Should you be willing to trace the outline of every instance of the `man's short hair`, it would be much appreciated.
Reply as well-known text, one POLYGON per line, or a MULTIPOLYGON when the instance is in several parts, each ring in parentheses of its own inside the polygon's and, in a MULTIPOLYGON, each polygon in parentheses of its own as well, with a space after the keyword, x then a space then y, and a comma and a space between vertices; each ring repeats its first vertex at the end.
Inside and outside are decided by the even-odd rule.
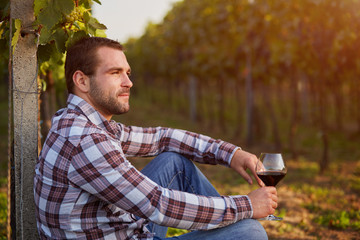
POLYGON ((118 42, 107 38, 95 37, 86 37, 78 41, 70 47, 67 51, 66 59, 65 64, 65 72, 66 82, 68 93, 73 93, 74 84, 72 78, 75 72, 78 70, 82 71, 86 76, 92 76, 95 72, 98 65, 98 61, 96 53, 98 48, 103 47, 108 47, 116 49, 123 51, 124 47, 118 42))

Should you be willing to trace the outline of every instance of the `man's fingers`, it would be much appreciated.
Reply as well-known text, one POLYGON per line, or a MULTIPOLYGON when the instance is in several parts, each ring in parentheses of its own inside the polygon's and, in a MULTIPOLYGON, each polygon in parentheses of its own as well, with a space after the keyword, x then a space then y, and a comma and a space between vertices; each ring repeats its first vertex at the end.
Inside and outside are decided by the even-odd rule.
POLYGON ((271 186, 267 187, 268 188, 270 193, 277 195, 277 191, 275 187, 269 187, 271 186))
POLYGON ((255 168, 252 169, 252 174, 253 174, 259 186, 264 187, 265 185, 262 181, 257 175, 256 170, 255 172, 255 168))
POLYGON ((272 207, 274 208, 272 209, 276 209, 278 205, 277 202, 273 201, 272 207))
POLYGON ((277 195, 275 187, 263 187, 255 190, 249 193, 248 195, 253 206, 253 218, 260 218, 274 213, 276 208, 278 207, 277 199, 277 195))
POLYGON ((271 196, 273 201, 277 202, 278 200, 278 198, 276 194, 272 194, 272 196, 271 196))
POLYGON ((273 209, 276 209, 278 205, 277 202, 278 201, 277 192, 275 187, 267 187, 270 194, 269 198, 270 196, 271 205, 273 209))
POLYGON ((242 177, 251 185, 253 182, 250 176, 244 169, 240 169, 239 172, 242 177))

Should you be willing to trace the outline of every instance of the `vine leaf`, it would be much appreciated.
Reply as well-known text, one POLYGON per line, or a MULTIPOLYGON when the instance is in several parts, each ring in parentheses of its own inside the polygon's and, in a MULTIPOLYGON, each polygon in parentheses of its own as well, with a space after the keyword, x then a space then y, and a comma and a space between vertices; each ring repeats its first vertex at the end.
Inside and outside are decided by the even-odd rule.
POLYGON ((92 27, 96 29, 105 30, 108 28, 103 24, 99 23, 95 18, 91 17, 90 18, 88 24, 92 27))
POLYGON ((38 16, 38 22, 40 23, 49 30, 50 30, 58 23, 62 20, 64 15, 71 13, 75 6, 73 0, 56 0, 52 1, 52 4, 48 4, 48 2, 44 0, 36 0, 34 8, 35 16, 38 16))
POLYGON ((15 32, 12 38, 11 43, 13 50, 13 52, 15 48, 19 38, 21 30, 22 23, 20 19, 15 19, 15 25, 14 23, 16 31, 15 32))
POLYGON ((56 53, 56 48, 54 44, 52 44, 48 43, 50 44, 40 45, 38 47, 38 59, 40 64, 44 62, 49 61, 52 55, 56 53))
POLYGON ((41 30, 40 38, 39 39, 39 43, 42 44, 46 44, 50 39, 52 35, 52 32, 48 29, 45 27, 44 26, 41 30))
POLYGON ((57 29, 53 36, 54 36, 55 43, 57 48, 59 52, 64 53, 65 53, 66 49, 66 42, 68 39, 68 37, 62 29, 57 29))
POLYGON ((54 6, 57 11, 60 12, 64 15, 70 14, 73 10, 75 6, 73 0, 54 0, 54 6))
POLYGON ((46 7, 48 4, 47 0, 35 0, 34 3, 34 14, 36 17, 39 16, 40 13, 42 9, 46 7))
POLYGON ((43 26, 50 30, 51 29, 62 19, 62 15, 61 12, 56 11, 56 9, 51 6, 46 6, 48 7, 43 8, 41 12, 39 13, 38 20, 43 26))
POLYGON ((99 4, 100 6, 101 4, 102 3, 98 0, 77 0, 79 1, 78 4, 79 5, 85 4, 83 5, 87 6, 91 6, 93 1, 94 2, 95 2, 99 4))
POLYGON ((66 47, 67 48, 71 46, 72 44, 85 37, 86 37, 90 36, 84 31, 78 31, 74 33, 68 38, 68 39, 65 45, 66 47))
MULTIPOLYGON (((2 22, 4 21, 6 17, 10 15, 10 1, 1 1, 0 4, 0 22, 2 22)), ((1 26, 1 23, 0 24, 1 26)))
POLYGON ((92 0, 95 2, 99 4, 100 6, 101 4, 102 3, 98 0, 92 0))
POLYGON ((52 66, 59 65, 61 66, 63 64, 62 60, 63 54, 59 52, 57 48, 53 42, 43 45, 39 45, 38 50, 38 59, 40 63, 40 64, 48 62, 47 63, 52 66))
POLYGON ((99 23, 97 19, 93 18, 88 12, 85 12, 83 16, 86 24, 87 31, 92 35, 96 35, 96 30, 105 30, 108 28, 103 24, 99 23))

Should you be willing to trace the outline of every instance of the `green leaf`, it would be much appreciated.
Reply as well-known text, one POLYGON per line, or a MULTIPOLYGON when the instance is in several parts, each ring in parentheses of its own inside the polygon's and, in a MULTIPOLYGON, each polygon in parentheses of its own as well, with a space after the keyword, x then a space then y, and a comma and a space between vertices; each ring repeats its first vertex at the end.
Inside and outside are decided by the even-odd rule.
POLYGON ((58 51, 56 51, 56 52, 52 54, 49 61, 50 63, 50 65, 56 64, 58 65, 62 65, 63 63, 62 59, 63 55, 63 54, 58 51))
POLYGON ((96 29, 106 30, 108 28, 103 24, 99 23, 96 19, 90 16, 90 18, 88 22, 88 24, 92 27, 96 29))
POLYGON ((54 0, 53 2, 54 6, 57 11, 62 13, 62 14, 66 15, 70 14, 73 10, 75 6, 73 0, 54 0))
POLYGON ((47 87, 47 84, 45 80, 43 79, 41 79, 41 81, 42 91, 45 92, 47 87))
POLYGON ((99 23, 96 18, 91 17, 91 15, 86 12, 85 12, 83 16, 87 31, 92 35, 95 36, 97 35, 97 30, 105 30, 107 29, 105 25, 99 23))
POLYGON ((18 41, 19 35, 20 37, 21 27, 22 23, 20 19, 15 19, 15 23, 14 25, 16 30, 13 36, 11 41, 11 45, 13 49, 14 50, 18 41))
MULTIPOLYGON (((78 5, 80 5, 78 6, 82 5, 86 8, 91 8, 91 7, 93 3, 93 1, 91 0, 80 0, 78 5)), ((100 3, 99 3, 100 5, 102 4, 100 3)))
POLYGON ((51 43, 44 45, 40 45, 39 44, 37 53, 39 64, 40 64, 44 62, 49 61, 49 60, 51 56, 52 55, 56 53, 56 46, 53 44, 49 44, 51 43))
POLYGON ((5 22, 4 20, 4 22, 0 22, 0 39, 4 39, 8 38, 9 34, 9 26, 10 26, 9 22, 5 22))
POLYGON ((4 1, 0 3, 0 22, 4 20, 6 17, 10 15, 10 1, 4 1))
POLYGON ((61 65, 63 55, 65 55, 63 53, 59 52, 54 42, 52 42, 45 45, 40 45, 38 48, 38 53, 37 51, 38 56, 39 64, 40 65, 47 62, 51 65, 52 64, 56 64, 61 65))
POLYGON ((65 53, 66 49, 66 42, 68 38, 68 37, 65 33, 63 29, 59 28, 60 29, 57 29, 53 36, 55 41, 56 46, 59 52, 64 53, 65 53))
POLYGON ((90 21, 90 17, 91 18, 89 13, 88 12, 84 12, 83 17, 86 24, 90 21))
POLYGON ((77 32, 76 32, 69 38, 68 39, 65 45, 66 45, 66 48, 68 48, 74 44, 76 42, 81 39, 85 37, 86 37, 90 36, 84 31, 79 31, 77 32))
POLYGON ((46 7, 47 7, 48 3, 48 1, 46 0, 35 0, 34 3, 34 15, 37 17, 42 9, 46 7))
POLYGON ((81 30, 81 28, 77 22, 73 22, 73 24, 77 29, 81 30))
POLYGON ((8 54, 8 41, 5 39, 0 39, 0 49, 2 49, 1 54, 0 52, 0 57, 4 59, 7 58, 8 54))
POLYGON ((43 27, 41 30, 39 41, 39 44, 45 44, 49 42, 51 37, 52 37, 52 31, 48 30, 47 27, 43 27))
POLYGON ((89 25, 87 29, 88 33, 93 36, 96 34, 96 28, 95 28, 90 25, 89 25))
POLYGON ((105 34, 105 30, 103 30, 97 29, 94 36, 99 37, 107 37, 106 32, 105 34))
POLYGON ((38 17, 38 23, 44 26, 48 29, 52 29, 54 25, 56 25, 61 19, 62 21, 62 16, 61 12, 56 11, 54 7, 50 6, 45 7, 40 13, 38 17))
POLYGON ((100 6, 101 4, 102 3, 98 0, 92 0, 95 2, 99 4, 100 6))
POLYGON ((61 65, 62 63, 62 58, 64 54, 58 51, 57 47, 56 47, 55 43, 52 42, 45 45, 40 45, 38 48, 37 54, 39 63, 39 65, 41 65, 48 62, 50 65, 53 64, 57 64, 61 65))

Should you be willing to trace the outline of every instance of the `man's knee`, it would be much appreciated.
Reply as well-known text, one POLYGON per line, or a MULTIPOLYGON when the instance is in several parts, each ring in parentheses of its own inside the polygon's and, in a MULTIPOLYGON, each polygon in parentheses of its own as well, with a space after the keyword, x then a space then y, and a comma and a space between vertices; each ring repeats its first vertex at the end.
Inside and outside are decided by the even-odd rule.
POLYGON ((163 152, 165 153, 161 153, 157 158, 158 159, 161 161, 162 161, 163 166, 167 166, 168 167, 171 165, 176 166, 176 168, 184 168, 189 165, 193 165, 193 162, 188 159, 182 155, 178 153, 172 152, 163 152))
POLYGON ((240 220, 237 224, 240 226, 238 228, 241 233, 239 233, 243 236, 245 235, 243 235, 244 233, 247 237, 243 239, 268 239, 267 233, 266 232, 264 228, 260 223, 260 222, 254 219, 245 219, 241 221, 240 220))

